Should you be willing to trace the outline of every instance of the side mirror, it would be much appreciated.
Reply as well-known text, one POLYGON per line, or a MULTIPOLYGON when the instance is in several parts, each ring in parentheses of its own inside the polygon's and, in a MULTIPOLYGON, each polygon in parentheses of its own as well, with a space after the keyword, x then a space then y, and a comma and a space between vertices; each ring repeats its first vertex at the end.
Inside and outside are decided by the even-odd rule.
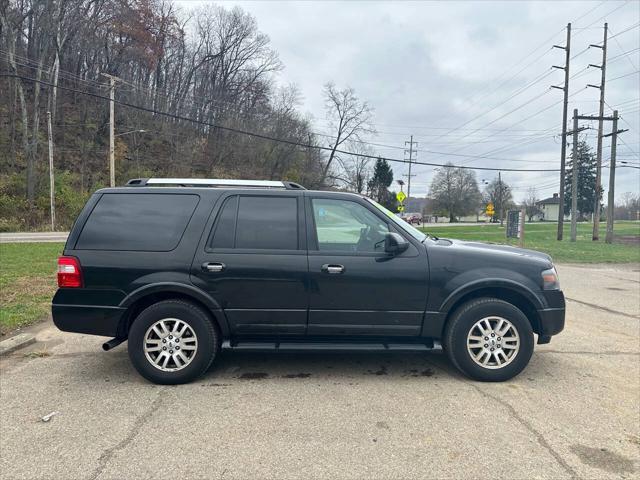
POLYGON ((384 248, 386 253, 390 255, 397 255, 407 250, 409 246, 409 244, 402 236, 394 232, 390 232, 385 234, 385 241, 384 248))

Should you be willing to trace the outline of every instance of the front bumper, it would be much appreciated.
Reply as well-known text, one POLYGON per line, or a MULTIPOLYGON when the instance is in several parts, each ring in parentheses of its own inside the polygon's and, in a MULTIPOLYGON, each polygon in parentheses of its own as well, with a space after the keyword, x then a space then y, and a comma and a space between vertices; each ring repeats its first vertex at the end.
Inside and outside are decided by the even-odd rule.
POLYGON ((549 307, 544 309, 538 310, 539 323, 538 328, 538 344, 549 343, 551 336, 558 334, 564 329, 566 312, 564 294, 559 290, 545 292, 545 297, 549 307))
POLYGON ((558 334, 564 329, 565 321, 565 308, 555 308, 553 309, 549 309, 539 310, 538 313, 540 321, 539 330, 538 335, 551 336, 558 334))

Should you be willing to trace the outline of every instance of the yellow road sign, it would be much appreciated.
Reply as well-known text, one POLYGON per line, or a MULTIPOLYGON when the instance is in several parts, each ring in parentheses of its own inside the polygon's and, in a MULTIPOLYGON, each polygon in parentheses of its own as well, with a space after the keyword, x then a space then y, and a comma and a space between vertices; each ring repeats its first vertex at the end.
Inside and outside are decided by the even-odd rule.
POLYGON ((399 212, 403 212, 405 209, 404 205, 398 205, 397 210, 399 212))
POLYGON ((494 207, 493 203, 489 202, 486 207, 485 213, 489 216, 493 216, 495 214, 494 207))
POLYGON ((401 191, 396 194, 396 198, 398 202, 403 203, 406 198, 407 198, 405 193, 402 191, 401 191))

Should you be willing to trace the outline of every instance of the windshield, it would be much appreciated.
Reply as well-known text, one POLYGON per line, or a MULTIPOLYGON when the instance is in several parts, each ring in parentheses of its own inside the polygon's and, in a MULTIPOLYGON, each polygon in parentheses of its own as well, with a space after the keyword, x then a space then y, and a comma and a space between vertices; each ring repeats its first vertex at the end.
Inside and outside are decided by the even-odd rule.
POLYGON ((422 242, 427 238, 426 235, 408 223, 401 220, 392 212, 368 197, 362 197, 364 198, 391 219, 393 223, 401 229, 409 234, 414 238, 421 242, 422 242))

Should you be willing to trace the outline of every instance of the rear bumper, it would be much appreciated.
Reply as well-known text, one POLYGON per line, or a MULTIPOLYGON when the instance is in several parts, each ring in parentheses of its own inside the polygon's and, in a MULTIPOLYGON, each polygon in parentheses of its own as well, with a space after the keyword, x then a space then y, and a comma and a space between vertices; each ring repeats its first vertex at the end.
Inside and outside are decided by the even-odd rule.
POLYGON ((68 305, 52 304, 52 316, 54 324, 62 331, 87 334, 113 337, 117 336, 118 331, 118 327, 126 309, 112 306, 100 306, 68 305))

